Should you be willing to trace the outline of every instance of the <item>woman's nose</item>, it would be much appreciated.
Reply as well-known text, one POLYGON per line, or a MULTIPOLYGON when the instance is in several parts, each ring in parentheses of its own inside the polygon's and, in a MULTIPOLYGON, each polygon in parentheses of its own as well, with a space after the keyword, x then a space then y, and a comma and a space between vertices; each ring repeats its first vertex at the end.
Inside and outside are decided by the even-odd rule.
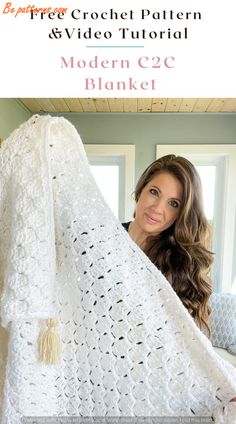
POLYGON ((157 213, 162 214, 164 212, 165 208, 165 204, 163 200, 159 198, 155 199, 152 206, 154 212, 155 211, 157 213))

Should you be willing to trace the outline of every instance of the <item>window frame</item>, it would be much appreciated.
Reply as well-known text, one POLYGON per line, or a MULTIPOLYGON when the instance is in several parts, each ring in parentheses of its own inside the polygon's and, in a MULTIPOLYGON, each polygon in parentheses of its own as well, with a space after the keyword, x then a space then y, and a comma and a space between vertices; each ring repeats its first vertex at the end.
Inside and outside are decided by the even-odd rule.
POLYGON ((119 214, 119 220, 122 222, 129 220, 133 213, 133 200, 131 194, 134 190, 135 174, 135 145, 119 144, 120 145, 104 144, 85 144, 84 146, 89 162, 93 165, 109 165, 113 164, 119 166, 119 208, 118 206, 119 214))

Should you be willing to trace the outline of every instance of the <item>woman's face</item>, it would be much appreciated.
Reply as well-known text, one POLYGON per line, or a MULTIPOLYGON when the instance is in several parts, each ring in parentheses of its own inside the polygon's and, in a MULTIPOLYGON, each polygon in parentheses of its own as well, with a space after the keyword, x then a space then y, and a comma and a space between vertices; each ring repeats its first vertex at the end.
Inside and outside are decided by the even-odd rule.
POLYGON ((176 177, 167 172, 161 172, 152 178, 152 179, 143 189, 136 205, 135 219, 134 221, 141 231, 153 235, 158 234, 171 226, 176 220, 180 212, 181 200, 182 202, 183 189, 182 185, 176 177))

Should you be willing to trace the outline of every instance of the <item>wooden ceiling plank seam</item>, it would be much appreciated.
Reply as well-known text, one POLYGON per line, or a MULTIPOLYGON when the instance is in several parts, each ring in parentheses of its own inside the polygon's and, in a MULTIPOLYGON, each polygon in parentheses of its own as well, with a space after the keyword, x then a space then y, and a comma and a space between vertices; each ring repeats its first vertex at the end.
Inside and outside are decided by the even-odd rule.
POLYGON ((193 112, 197 113, 206 112, 207 108, 209 107, 210 103, 213 100, 210 98, 198 98, 194 106, 193 111, 193 112))
POLYGON ((196 98, 183 98, 181 103, 180 105, 179 112, 185 112, 189 113, 192 112, 193 109, 196 102, 196 98))
POLYGON ((152 101, 152 107, 151 105, 152 112, 164 112, 166 106, 167 100, 167 98, 153 98, 152 101))
POLYGON ((106 98, 95 98, 94 100, 96 108, 96 111, 99 112, 110 112, 109 104, 108 103, 108 99, 106 98))
POLYGON ((83 112, 87 113, 88 112, 96 112, 96 109, 95 105, 94 100, 93 98, 79 98, 83 111, 83 112))
POLYGON ((152 98, 138 98, 138 112, 151 112, 152 100, 152 98))
POLYGON ((223 98, 214 98, 210 103, 208 109, 207 107, 207 112, 220 112, 221 109, 224 103, 225 99, 223 98))
POLYGON ((24 105, 29 111, 34 113, 39 112, 42 110, 39 104, 36 99, 32 98, 19 98, 20 102, 24 104, 24 105))
POLYGON ((179 108, 183 99, 181 98, 169 98, 167 101, 166 105, 165 112, 178 112, 179 110, 179 108))
POLYGON ((109 107, 111 112, 123 112, 124 108, 123 103, 123 99, 119 98, 109 98, 108 101, 109 107))
POLYGON ((49 100, 51 101, 55 108, 57 112, 69 112, 69 108, 64 99, 62 98, 50 98, 49 100))
POLYGON ((81 104, 79 100, 80 99, 72 98, 65 98, 64 100, 66 103, 68 107, 70 112, 83 112, 83 109, 81 104))
POLYGON ((47 112, 57 112, 54 106, 51 102, 50 99, 46 98, 38 98, 36 99, 42 109, 42 111, 47 112))

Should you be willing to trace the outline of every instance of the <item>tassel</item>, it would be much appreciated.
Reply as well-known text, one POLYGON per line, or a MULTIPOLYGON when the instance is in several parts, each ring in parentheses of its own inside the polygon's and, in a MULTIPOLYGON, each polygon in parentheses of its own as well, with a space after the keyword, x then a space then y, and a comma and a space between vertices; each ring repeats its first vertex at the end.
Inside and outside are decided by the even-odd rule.
POLYGON ((39 351, 39 356, 40 360, 48 365, 51 365, 60 362, 62 350, 61 340, 57 330, 58 321, 55 319, 48 319, 46 322, 47 328, 44 332, 40 334, 38 343, 39 351))

